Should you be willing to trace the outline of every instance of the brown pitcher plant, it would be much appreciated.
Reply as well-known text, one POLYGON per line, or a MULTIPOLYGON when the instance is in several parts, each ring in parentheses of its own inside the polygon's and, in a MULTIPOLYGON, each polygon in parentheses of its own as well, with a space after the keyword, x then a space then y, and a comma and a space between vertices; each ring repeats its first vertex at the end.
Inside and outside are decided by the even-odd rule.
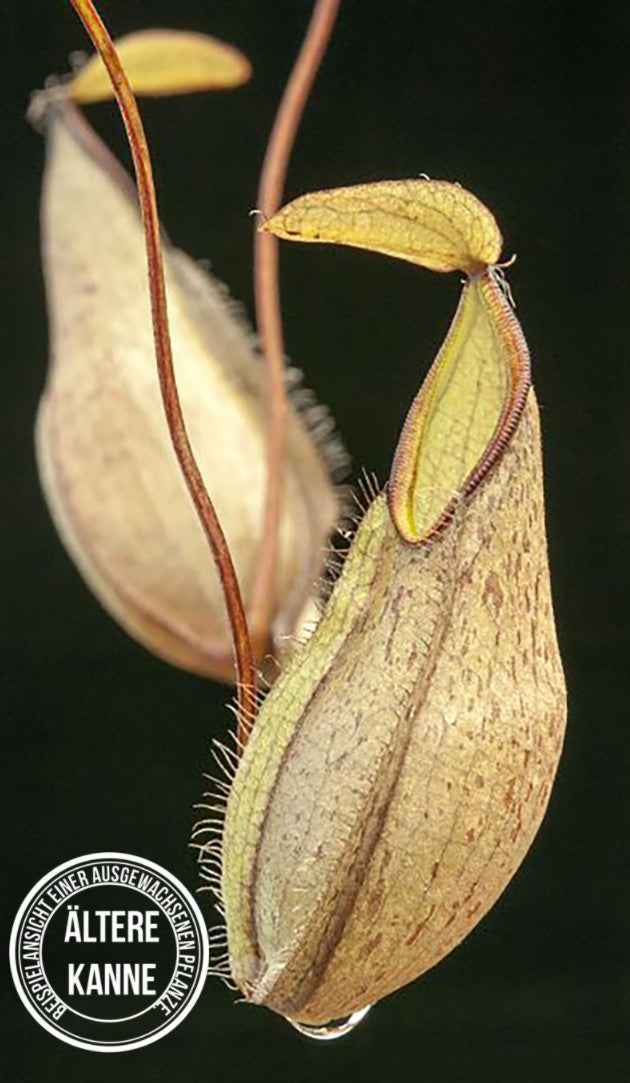
POLYGON ((29 115, 47 140, 42 217, 44 263, 51 331, 51 367, 37 417, 36 444, 43 490, 60 537, 90 588, 123 627, 155 654, 185 669, 237 685, 234 741, 213 745, 222 774, 213 781, 194 834, 205 884, 216 896, 221 922, 209 932, 215 971, 250 1001, 270 1008, 313 1037, 331 1038, 350 1030, 376 1001, 421 975, 461 942, 498 898, 521 863, 544 816, 562 745, 567 700, 554 623, 547 556, 539 422, 528 352, 501 264, 502 236, 490 210, 458 184, 427 179, 392 180, 309 193, 280 208, 288 158, 304 106, 336 18, 339 0, 318 0, 273 129, 260 181, 254 254, 258 345, 223 287, 161 235, 148 148, 135 98, 234 87, 249 79, 250 64, 238 50, 204 35, 166 30, 139 31, 113 44, 91 0, 71 0, 97 51, 74 75, 34 96, 29 115), (461 297, 450 330, 404 421, 387 486, 370 492, 335 583, 323 598, 324 555, 332 533, 348 514, 334 482, 345 460, 326 411, 312 404, 285 366, 278 293, 278 239, 357 246, 464 279, 461 297), (85 119, 82 107, 113 96, 118 101, 133 154, 136 186, 85 119))

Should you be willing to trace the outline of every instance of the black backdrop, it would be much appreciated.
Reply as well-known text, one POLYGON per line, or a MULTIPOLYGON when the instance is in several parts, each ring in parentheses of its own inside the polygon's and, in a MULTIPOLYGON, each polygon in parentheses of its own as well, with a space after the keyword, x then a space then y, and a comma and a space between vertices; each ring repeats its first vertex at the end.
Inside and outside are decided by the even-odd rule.
MULTIPOLYGON (((336 36, 322 72, 292 161, 287 194, 361 180, 426 173, 463 182, 492 207, 519 262, 509 274, 532 351, 544 425, 548 515, 555 599, 570 693, 569 735, 548 818, 531 854, 503 898, 468 941, 434 971, 380 1005, 354 1036, 325 1047, 307 1042, 269 1012, 235 1004, 224 987, 210 980, 196 1009, 174 1033, 152 1047, 111 1058, 71 1049, 34 1026, 6 979, 2 1020, 8 1027, 6 1080, 129 1081, 365 1079, 528 1083, 623 1080, 629 1071, 628 886, 627 588, 629 395, 627 270, 630 204, 630 16, 626 5, 498 0, 497 4, 345 0, 336 36)), ((5 1, 0 21, 2 395, 2 542, 4 842, 3 881, 6 929, 27 889, 47 870, 72 856, 96 850, 124 850, 157 860, 194 887, 195 863, 186 846, 209 739, 226 725, 224 690, 166 667, 126 638, 92 600, 57 541, 37 489, 30 431, 46 365, 46 323, 38 253, 37 206, 43 147, 22 119, 29 92, 85 41, 68 3, 5 1)), ((251 309, 249 209, 255 204, 257 172, 275 106, 311 6, 304 0, 111 0, 101 7, 115 33, 153 24, 203 29, 240 45, 253 61, 256 78, 238 93, 145 103, 163 216, 174 241, 197 257, 211 257, 215 271, 251 309)), ((288 348, 321 398, 330 404, 355 462, 385 477, 404 410, 447 327, 458 283, 364 253, 289 245, 281 254, 288 348)), ((97 107, 94 118, 119 152, 125 153, 113 107, 97 107)))

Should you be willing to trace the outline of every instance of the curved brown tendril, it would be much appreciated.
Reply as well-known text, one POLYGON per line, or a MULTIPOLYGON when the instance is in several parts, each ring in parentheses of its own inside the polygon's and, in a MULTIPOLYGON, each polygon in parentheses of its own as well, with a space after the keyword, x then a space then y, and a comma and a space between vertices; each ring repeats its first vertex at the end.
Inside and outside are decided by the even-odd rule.
MULTIPOLYGON (((286 428, 287 405, 284 378, 284 346, 278 277, 278 241, 274 236, 256 231, 254 250, 254 280, 257 326, 268 374, 268 422, 267 475, 262 535, 249 615, 254 640, 267 638, 272 606, 274 575, 278 544, 286 428)), ((264 218, 271 216, 280 206, 289 158, 306 102, 327 46, 338 12, 341 0, 317 0, 304 40, 285 89, 269 140, 262 168, 258 193, 258 209, 264 218)))
POLYGON ((144 130, 135 98, 110 36, 91 0, 70 0, 108 71, 126 130, 135 170, 146 245, 155 351, 162 398, 172 444, 183 476, 198 516, 211 548, 221 583, 233 638, 238 686, 238 740, 242 747, 247 741, 256 713, 256 676, 248 627, 236 573, 226 539, 192 451, 183 416, 174 372, 160 239, 160 229, 150 155, 144 130))

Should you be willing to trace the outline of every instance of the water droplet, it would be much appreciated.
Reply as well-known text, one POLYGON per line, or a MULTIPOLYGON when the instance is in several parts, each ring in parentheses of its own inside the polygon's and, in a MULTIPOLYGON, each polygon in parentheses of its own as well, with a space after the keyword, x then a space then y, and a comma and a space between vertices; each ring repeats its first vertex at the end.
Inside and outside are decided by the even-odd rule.
POLYGON ((290 1024, 301 1034, 312 1039, 326 1041, 333 1040, 349 1033, 362 1021, 371 1009, 371 1004, 355 1012, 345 1019, 335 1020, 325 1024, 314 1026, 287 1019, 290 1024))

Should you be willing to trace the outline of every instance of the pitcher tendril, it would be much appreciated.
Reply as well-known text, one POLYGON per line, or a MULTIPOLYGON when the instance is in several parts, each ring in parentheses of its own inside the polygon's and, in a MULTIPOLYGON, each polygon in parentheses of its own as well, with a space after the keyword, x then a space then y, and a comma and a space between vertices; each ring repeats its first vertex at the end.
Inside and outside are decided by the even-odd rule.
MULTIPOLYGON (((278 242, 274 236, 256 231, 254 245, 254 282, 257 326, 268 373, 268 425, 267 478, 262 536, 250 612, 250 626, 254 638, 269 627, 280 520, 286 431, 287 403, 284 378, 284 344, 280 304, 278 242)), ((276 212, 281 202, 289 157, 310 91, 328 44, 340 6, 340 0, 316 0, 312 16, 301 48, 284 92, 270 137, 261 172, 258 195, 258 209, 266 219, 276 212)))
POLYGON ((221 583, 233 637, 238 686, 238 739, 242 746, 246 744, 257 711, 256 690, 256 675, 247 621, 235 569, 225 536, 195 459, 188 436, 177 389, 169 331, 167 301, 161 252, 160 229, 150 155, 136 100, 111 38, 91 0, 71 0, 72 5, 107 68, 126 130, 136 175, 146 246, 153 329, 158 373, 165 414, 174 451, 201 524, 210 545, 221 583))

